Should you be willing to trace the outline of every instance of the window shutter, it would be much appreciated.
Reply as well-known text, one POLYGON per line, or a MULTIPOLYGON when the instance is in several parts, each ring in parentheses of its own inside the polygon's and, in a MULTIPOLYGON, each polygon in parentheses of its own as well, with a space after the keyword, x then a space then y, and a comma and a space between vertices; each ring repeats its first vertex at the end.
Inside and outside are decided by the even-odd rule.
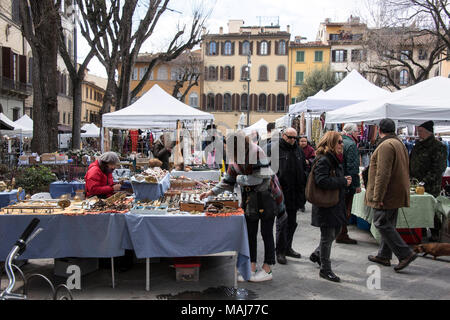
POLYGON ((206 110, 206 95, 204 94, 202 94, 201 99, 201 104, 202 110, 206 110))
POLYGON ((275 41, 275 55, 279 55, 279 42, 277 41, 275 41))
POLYGON ((230 80, 234 81, 235 79, 235 68, 234 65, 231 69, 231 79, 230 80))
POLYGON ((343 59, 345 63, 347 60, 347 50, 344 50, 344 59, 343 59))
POLYGON ((261 49, 260 51, 261 47, 260 49, 261 43, 262 42, 257 41, 256 45, 257 43, 257 55, 261 55, 261 49))
POLYGON ((20 55, 19 58, 19 81, 22 83, 26 83, 27 73, 27 60, 26 56, 22 55, 20 55))
POLYGON ((215 79, 213 79, 217 81, 218 80, 219 72, 219 68, 217 65, 215 72, 216 70, 215 75, 215 79))
POLYGON ((250 52, 252 56, 253 54, 253 41, 251 41, 250 44, 250 52))
POLYGON ((272 41, 267 41, 267 55, 271 55, 271 45, 272 41))
POLYGON ((332 52, 332 62, 336 62, 336 52, 334 49, 332 52))
POLYGON ((210 54, 209 49, 210 51, 210 42, 206 42, 205 53, 208 57, 210 54))
POLYGON ((2 47, 2 61, 3 77, 10 78, 11 78, 10 73, 11 75, 11 65, 10 63, 11 49, 6 47, 2 47))
POLYGON ((242 55, 243 51, 243 43, 239 41, 239 55, 242 55))
POLYGON ((224 79, 224 69, 221 65, 220 70, 220 80, 223 81, 224 79))
POLYGON ((233 42, 235 41, 231 42, 231 55, 233 55, 234 57, 235 53, 235 42, 233 42))
POLYGON ((220 42, 220 49, 221 55, 224 55, 225 53, 225 49, 224 51, 225 47, 225 43, 224 42, 220 42))

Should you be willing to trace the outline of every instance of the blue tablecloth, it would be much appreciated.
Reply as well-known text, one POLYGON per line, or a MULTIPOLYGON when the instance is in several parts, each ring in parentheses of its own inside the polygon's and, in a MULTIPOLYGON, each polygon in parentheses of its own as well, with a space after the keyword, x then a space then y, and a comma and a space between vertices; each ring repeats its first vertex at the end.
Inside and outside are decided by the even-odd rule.
POLYGON ((141 201, 149 200, 150 201, 157 200, 162 197, 165 193, 170 187, 170 174, 167 174, 160 182, 156 184, 142 183, 137 182, 132 180, 131 182, 135 196, 136 200, 141 201))
POLYGON ((71 194, 72 197, 76 195, 76 190, 83 189, 84 191, 85 187, 85 183, 75 182, 77 181, 73 181, 71 182, 55 182, 50 184, 50 193, 53 199, 57 199, 61 197, 62 195, 67 194, 71 194))
POLYGON ((133 248, 138 258, 165 257, 175 257, 198 256, 229 251, 238 251, 238 256, 237 267, 242 276, 248 280, 251 276, 249 248, 245 216, 216 217, 194 216, 156 216, 138 215, 130 213, 126 215, 126 222, 133 248))
MULTIPOLYGON (((16 189, 9 192, 0 192, 0 208, 2 208, 14 203, 17 202, 17 191, 16 189)), ((20 199, 23 200, 25 199, 25 191, 22 191, 20 195, 19 196, 20 199)))
POLYGON ((13 245, 23 232, 30 221, 36 216, 40 221, 38 227, 45 229, 30 243, 25 252, 20 258, 27 259, 72 257, 87 258, 115 257, 124 255, 124 246, 129 246, 130 241, 125 223, 125 214, 102 214, 98 215, 75 216, 53 215, 0 215, 0 261, 4 261, 13 245))

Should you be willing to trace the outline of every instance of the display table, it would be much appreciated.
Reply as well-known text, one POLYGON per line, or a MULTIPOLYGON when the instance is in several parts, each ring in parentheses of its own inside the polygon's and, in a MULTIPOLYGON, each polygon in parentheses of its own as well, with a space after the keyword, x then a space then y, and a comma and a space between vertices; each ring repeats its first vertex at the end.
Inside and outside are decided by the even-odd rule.
MULTIPOLYGON (((16 203, 17 201, 17 189, 15 189, 9 192, 0 192, 0 208, 6 207, 7 206, 13 203, 16 203)), ((25 198, 25 191, 22 191, 20 195, 19 196, 20 200, 24 200, 25 198)))
POLYGON ((171 173, 171 176, 174 177, 184 176, 193 180, 202 181, 206 180, 215 181, 220 181, 221 176, 221 172, 218 170, 196 171, 187 171, 189 172, 181 171, 177 171, 173 170, 171 173))
MULTIPOLYGON (((410 194, 410 208, 400 208, 398 213, 397 228, 434 228, 434 217, 436 213, 437 205, 436 199, 431 195, 426 193, 425 195, 410 194)), ((373 218, 373 209, 364 205, 365 192, 364 188, 361 193, 354 195, 352 207, 352 214, 363 219, 371 224, 371 228, 370 231, 377 241, 380 242, 381 237, 376 227, 372 224, 373 218)))
POLYGON ((50 184, 50 193, 53 199, 59 199, 62 195, 69 194, 73 197, 76 195, 76 190, 85 189, 85 183, 75 181, 69 182, 58 181, 50 184))
POLYGON ((157 200, 162 197, 165 193, 170 187, 170 174, 168 174, 158 183, 153 184, 149 183, 142 183, 137 181, 132 178, 131 183, 135 196, 136 200, 141 201, 141 200, 146 201, 146 200, 150 201, 157 200))
POLYGON ((450 198, 442 196, 438 196, 440 197, 436 198, 437 202, 437 211, 443 215, 448 219, 450 215, 450 198))

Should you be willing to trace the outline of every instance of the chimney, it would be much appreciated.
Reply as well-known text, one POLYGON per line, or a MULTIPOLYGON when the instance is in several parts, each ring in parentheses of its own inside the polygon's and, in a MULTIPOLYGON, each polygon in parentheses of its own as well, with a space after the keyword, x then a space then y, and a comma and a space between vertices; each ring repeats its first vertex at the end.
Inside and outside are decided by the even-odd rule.
POLYGON ((219 32, 220 35, 223 35, 223 27, 220 27, 219 32))
POLYGON ((287 25, 287 33, 290 33, 290 25, 287 25))

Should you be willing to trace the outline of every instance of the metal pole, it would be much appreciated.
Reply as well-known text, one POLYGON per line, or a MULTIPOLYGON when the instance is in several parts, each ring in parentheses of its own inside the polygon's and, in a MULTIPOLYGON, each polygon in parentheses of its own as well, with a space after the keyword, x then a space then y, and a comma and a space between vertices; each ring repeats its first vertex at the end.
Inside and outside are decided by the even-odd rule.
POLYGON ((251 46, 250 45, 250 40, 249 42, 247 67, 248 72, 247 77, 247 95, 248 93, 247 100, 247 127, 251 126, 250 125, 250 80, 251 82, 250 75, 251 59, 250 54, 251 54, 250 50, 251 46))

